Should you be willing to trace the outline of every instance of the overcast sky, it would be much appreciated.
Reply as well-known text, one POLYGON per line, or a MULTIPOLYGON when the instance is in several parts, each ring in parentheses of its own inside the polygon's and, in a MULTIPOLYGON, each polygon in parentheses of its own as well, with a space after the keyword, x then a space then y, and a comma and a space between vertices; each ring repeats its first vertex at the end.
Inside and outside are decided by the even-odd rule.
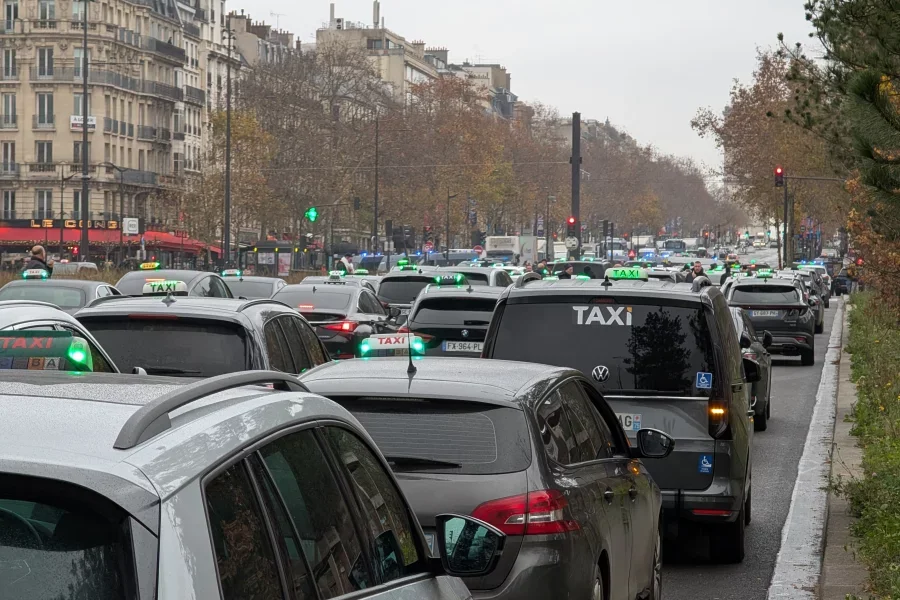
MULTIPOLYGON (((381 0, 381 11, 386 27, 410 40, 424 40, 428 46, 448 47, 451 61, 502 63, 512 75, 512 91, 525 101, 537 100, 555 106, 564 115, 580 110, 583 119, 607 119, 643 143, 651 143, 663 152, 691 157, 710 166, 722 162, 713 141, 700 139, 689 125, 699 106, 710 106, 719 112, 726 104, 733 79, 749 81, 755 65, 756 48, 775 47, 777 32, 785 32, 785 40, 807 42, 810 29, 804 18, 803 0, 549 0, 487 1, 381 0)), ((229 0, 228 9, 245 10, 253 19, 279 25, 305 42, 315 41, 315 31, 329 19, 329 2, 320 0, 229 0)), ((352 21, 372 22, 372 0, 341 0, 336 3, 336 16, 352 21)))

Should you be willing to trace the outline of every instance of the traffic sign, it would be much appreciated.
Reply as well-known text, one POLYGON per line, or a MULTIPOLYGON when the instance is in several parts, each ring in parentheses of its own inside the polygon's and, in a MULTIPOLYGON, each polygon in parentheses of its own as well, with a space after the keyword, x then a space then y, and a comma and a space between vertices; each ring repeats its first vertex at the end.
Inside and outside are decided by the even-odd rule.
POLYGON ((426 241, 423 246, 423 250, 426 252, 432 252, 434 249, 434 244, 430 241, 426 241))
POLYGON ((566 248, 570 250, 576 250, 579 246, 579 241, 577 237, 572 236, 565 238, 565 244, 566 248))
POLYGON ((473 252, 480 254, 479 255, 484 252, 484 247, 480 245, 476 245, 472 247, 473 252))

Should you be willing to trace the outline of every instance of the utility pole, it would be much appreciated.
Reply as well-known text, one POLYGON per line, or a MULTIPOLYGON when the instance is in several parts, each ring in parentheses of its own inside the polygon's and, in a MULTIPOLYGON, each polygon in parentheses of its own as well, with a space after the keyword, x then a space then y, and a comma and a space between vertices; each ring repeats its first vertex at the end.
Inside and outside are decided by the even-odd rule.
MULTIPOLYGON (((373 217, 373 230, 372 234, 373 242, 373 246, 372 250, 373 254, 377 254, 378 250, 378 228, 379 188, 379 143, 380 137, 379 118, 376 113, 375 124, 375 150, 374 159, 375 177, 374 188, 373 217)), ((388 265, 388 271, 390 270, 388 265)))
POLYGON ((88 28, 89 2, 84 0, 83 27, 82 70, 83 83, 82 90, 82 111, 83 115, 82 124, 82 185, 80 209, 81 229, 80 257, 82 261, 88 261, 90 257, 89 222, 90 217, 89 182, 88 123, 89 90, 88 85, 88 28))
POLYGON ((789 197, 787 181, 785 177, 783 188, 783 226, 784 232, 782 242, 783 242, 782 253, 782 268, 786 267, 789 263, 788 241, 790 236, 791 230, 788 225, 789 215, 789 197))
POLYGON ((448 188, 447 196, 446 217, 446 250, 445 257, 449 262, 450 244, 450 204, 452 199, 456 197, 459 194, 453 194, 451 195, 449 186, 448 188))
POLYGON ((230 13, 226 21, 228 40, 228 56, 226 66, 227 73, 226 104, 226 137, 225 160, 225 178, 224 221, 223 225, 224 231, 223 239, 224 261, 223 266, 227 265, 231 259, 231 141, 232 68, 231 64, 233 36, 231 29, 230 13))
POLYGON ((574 249, 570 249, 569 255, 571 260, 576 260, 578 257, 578 251, 581 245, 580 208, 580 189, 581 167, 582 160, 581 155, 581 139, 580 135, 581 125, 579 112, 574 112, 572 116, 572 155, 570 161, 572 166, 571 197, 571 214, 575 219, 575 236, 578 241, 578 246, 574 249))
POLYGON ((546 240, 545 247, 545 255, 548 259, 555 258, 553 254, 551 239, 550 224, 550 212, 551 202, 555 202, 556 197, 548 193, 547 198, 547 209, 544 218, 544 231, 546 240))

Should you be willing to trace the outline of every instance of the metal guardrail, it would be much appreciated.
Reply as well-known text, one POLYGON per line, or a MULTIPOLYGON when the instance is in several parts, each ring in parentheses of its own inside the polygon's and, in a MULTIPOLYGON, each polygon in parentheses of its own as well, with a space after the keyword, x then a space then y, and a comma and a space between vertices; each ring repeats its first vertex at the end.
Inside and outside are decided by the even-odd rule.
POLYGON ((181 62, 182 64, 185 63, 186 55, 185 50, 175 45, 152 37, 149 37, 145 39, 144 45, 145 49, 173 59, 181 62))
POLYGON ((206 99, 206 92, 202 89, 187 85, 184 85, 184 101, 190 102, 201 105, 205 103, 206 99))
POLYGON ((42 115, 33 115, 33 129, 55 129, 55 115, 49 114, 42 115))
POLYGON ((18 126, 16 113, 11 115, 0 115, 0 129, 16 129, 18 126))

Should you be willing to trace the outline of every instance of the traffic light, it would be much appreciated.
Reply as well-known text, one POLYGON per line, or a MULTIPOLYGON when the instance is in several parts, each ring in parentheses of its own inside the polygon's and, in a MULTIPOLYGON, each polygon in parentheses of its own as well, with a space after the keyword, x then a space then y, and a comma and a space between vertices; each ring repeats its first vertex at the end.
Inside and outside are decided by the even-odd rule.
POLYGON ((782 167, 776 166, 774 173, 775 177, 775 187, 784 187, 784 173, 782 167))
POLYGON ((78 256, 79 252, 79 247, 77 246, 73 247, 73 248, 72 252, 74 256, 78 256))
POLYGON ((310 207, 304 212, 304 217, 310 222, 315 222, 318 217, 318 212, 316 207, 310 207))
POLYGON ((609 221, 607 220, 602 220, 602 234, 605 242, 606 239, 609 235, 609 221))
POLYGON ((855 264, 858 266, 862 266, 864 263, 863 257, 862 259, 861 257, 856 259, 855 264))
POLYGON ((567 224, 567 237, 577 237, 577 229, 576 225, 577 221, 574 216, 568 217, 566 222, 567 224))
POLYGON ((361 206, 361 201, 359 197, 354 197, 353 202, 354 211, 355 210, 359 210, 361 206))

